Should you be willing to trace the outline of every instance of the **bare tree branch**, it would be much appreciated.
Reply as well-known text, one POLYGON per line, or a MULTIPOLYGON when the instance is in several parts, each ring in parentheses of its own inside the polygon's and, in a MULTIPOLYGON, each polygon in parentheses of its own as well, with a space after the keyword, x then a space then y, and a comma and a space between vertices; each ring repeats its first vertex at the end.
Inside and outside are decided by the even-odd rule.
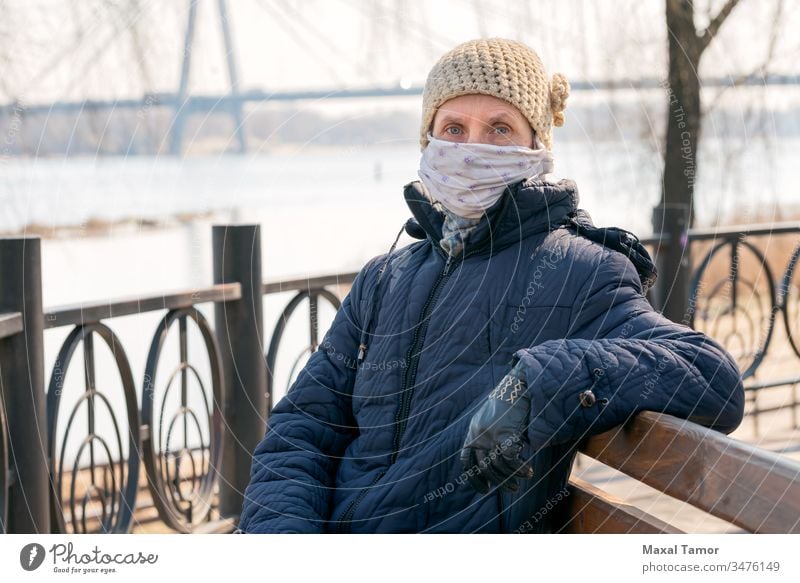
POLYGON ((777 43, 781 30, 784 21, 783 16, 785 0, 778 0, 772 22, 772 26, 767 51, 765 56, 762 62, 747 73, 743 73, 733 79, 731 85, 722 87, 710 101, 709 105, 705 108, 702 115, 710 115, 719 103, 723 94, 731 88, 741 84, 752 76, 759 75, 763 78, 769 73, 769 68, 773 61, 777 43))
POLYGON ((702 52, 716 35, 724 22, 739 2, 739 0, 728 0, 715 17, 710 22, 708 26, 705 30, 699 37, 698 41, 700 52, 702 52))

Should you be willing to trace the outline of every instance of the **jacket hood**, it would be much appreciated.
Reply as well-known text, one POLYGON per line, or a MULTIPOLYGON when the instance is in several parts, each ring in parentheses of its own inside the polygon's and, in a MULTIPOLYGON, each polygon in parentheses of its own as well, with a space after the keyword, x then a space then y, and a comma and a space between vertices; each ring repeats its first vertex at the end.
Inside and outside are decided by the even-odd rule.
MULTIPOLYGON (((474 229, 469 232, 465 240, 464 253, 487 255, 514 244, 531 234, 547 230, 551 224, 563 222, 567 215, 577 210, 579 202, 578 190, 574 180, 562 179, 556 182, 548 182, 539 177, 533 177, 508 186, 501 197, 488 209, 474 229)), ((421 181, 415 180, 404 185, 404 197, 414 218, 434 247, 439 248, 444 220, 444 214, 437 208, 424 190, 421 181)))

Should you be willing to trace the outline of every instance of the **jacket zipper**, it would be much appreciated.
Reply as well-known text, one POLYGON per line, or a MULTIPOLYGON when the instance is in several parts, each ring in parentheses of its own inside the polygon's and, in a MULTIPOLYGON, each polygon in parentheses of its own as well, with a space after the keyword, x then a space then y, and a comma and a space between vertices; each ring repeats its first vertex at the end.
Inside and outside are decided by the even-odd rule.
POLYGON ((429 295, 423 308, 421 317, 405 360, 409 364, 404 377, 404 382, 400 392, 400 403, 395 421, 395 429, 393 441, 393 450, 390 465, 394 463, 399 455, 400 443, 407 424, 411 401, 413 394, 413 381, 415 380, 418 361, 429 323, 429 317, 442 286, 449 276, 453 257, 448 254, 446 262, 435 283, 429 295))
MULTIPOLYGON (((400 445, 407 422, 407 416, 409 412, 413 395, 413 386, 416 375, 418 362, 429 322, 425 320, 434 305, 441 287, 445 280, 453 272, 448 268, 456 264, 451 255, 445 253, 440 247, 436 246, 437 251, 447 260, 435 283, 433 288, 426 301, 420 321, 420 325, 415 332, 414 338, 407 354, 406 361, 408 365, 401 390, 401 403, 396 418, 395 433, 393 442, 395 447, 391 457, 390 465, 395 462, 399 453, 400 445)), ((457 261, 462 262, 468 257, 483 250, 487 245, 485 244, 461 255, 457 261)))
POLYGON ((340 533, 349 532, 351 529, 351 523, 350 521, 355 511, 357 505, 363 498, 371 487, 375 485, 386 472, 387 471, 382 469, 370 485, 360 491, 358 495, 348 506, 346 510, 339 520, 337 526, 337 532, 340 533))
MULTIPOLYGON (((450 267, 454 264, 452 255, 446 254, 438 245, 433 245, 440 255, 446 257, 446 261, 436 280, 423 308, 422 315, 406 359, 409 364, 401 391, 401 401, 395 425, 395 433, 393 441, 394 447, 390 460, 390 466, 395 462, 399 453, 399 447, 407 422, 407 417, 413 391, 412 387, 416 374, 416 365, 425 335, 420 332, 423 326, 426 333, 428 323, 425 319, 432 308, 442 284, 451 273, 450 267), (417 351, 413 351, 415 347, 419 347, 417 351)), ((371 487, 375 485, 385 474, 387 470, 382 470, 368 487, 363 489, 359 494, 348 506, 345 512, 338 521, 337 532, 342 533, 350 532, 351 527, 350 520, 355 513, 356 508, 371 487)), ((461 255, 459 261, 463 261, 467 257, 483 249, 485 245, 461 255)))
MULTIPOLYGON (((358 505, 366 494, 369 488, 373 486, 386 472, 386 470, 382 470, 368 487, 362 490, 359 494, 348 506, 345 512, 339 520, 337 527, 337 531, 341 533, 349 532, 351 527, 350 519, 352 518, 358 505)), ((402 418, 401 412, 405 410, 410 406, 406 401, 410 401, 410 397, 406 397, 406 390, 408 373, 407 369, 401 394, 401 402, 398 415, 396 418, 394 441, 395 447, 390 460, 390 465, 396 461, 399 439, 402 432, 397 427, 399 418, 402 418)), ((432 303, 433 298, 437 294, 442 282, 449 276, 449 269, 452 263, 452 256, 448 255, 445 265, 437 278, 432 290, 427 299, 423 311, 422 321, 424 321, 427 312, 432 303)), ((411 347, 405 361, 409 362, 414 349, 419 339, 419 335, 420 326, 418 326, 413 339, 411 347)), ((444 251, 439 250, 443 256, 444 251)), ((424 328, 428 329, 426 323, 424 328)), ((404 429, 405 423, 402 424, 404 429)))

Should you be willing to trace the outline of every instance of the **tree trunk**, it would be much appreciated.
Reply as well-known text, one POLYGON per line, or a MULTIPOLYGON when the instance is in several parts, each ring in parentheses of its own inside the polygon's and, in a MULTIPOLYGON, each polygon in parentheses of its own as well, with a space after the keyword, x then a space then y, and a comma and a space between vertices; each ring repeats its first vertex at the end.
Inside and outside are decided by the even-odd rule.
POLYGON ((659 275, 656 297, 658 306, 668 319, 688 324, 691 314, 687 313, 689 303, 690 265, 689 248, 686 242, 686 232, 692 224, 694 187, 697 165, 697 147, 701 123, 700 106, 700 86, 698 68, 701 51, 694 25, 692 4, 687 0, 666 0, 669 54, 667 132, 660 204, 653 210, 653 231, 661 234, 663 241, 657 252, 657 264, 659 275))

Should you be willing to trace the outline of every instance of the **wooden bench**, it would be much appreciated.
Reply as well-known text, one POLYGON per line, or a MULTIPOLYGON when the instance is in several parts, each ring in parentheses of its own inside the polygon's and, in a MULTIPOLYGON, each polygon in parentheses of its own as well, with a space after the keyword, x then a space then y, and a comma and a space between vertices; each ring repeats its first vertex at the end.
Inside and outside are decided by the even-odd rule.
MULTIPOLYGON (((663 414, 643 411, 624 425, 585 440, 579 451, 647 485, 751 533, 800 533, 800 464, 790 459, 736 440, 691 422, 663 414)), ((569 480, 569 493, 555 518, 557 531, 565 533, 679 533, 683 531, 633 506, 611 496, 587 482, 574 477, 569 480)))

